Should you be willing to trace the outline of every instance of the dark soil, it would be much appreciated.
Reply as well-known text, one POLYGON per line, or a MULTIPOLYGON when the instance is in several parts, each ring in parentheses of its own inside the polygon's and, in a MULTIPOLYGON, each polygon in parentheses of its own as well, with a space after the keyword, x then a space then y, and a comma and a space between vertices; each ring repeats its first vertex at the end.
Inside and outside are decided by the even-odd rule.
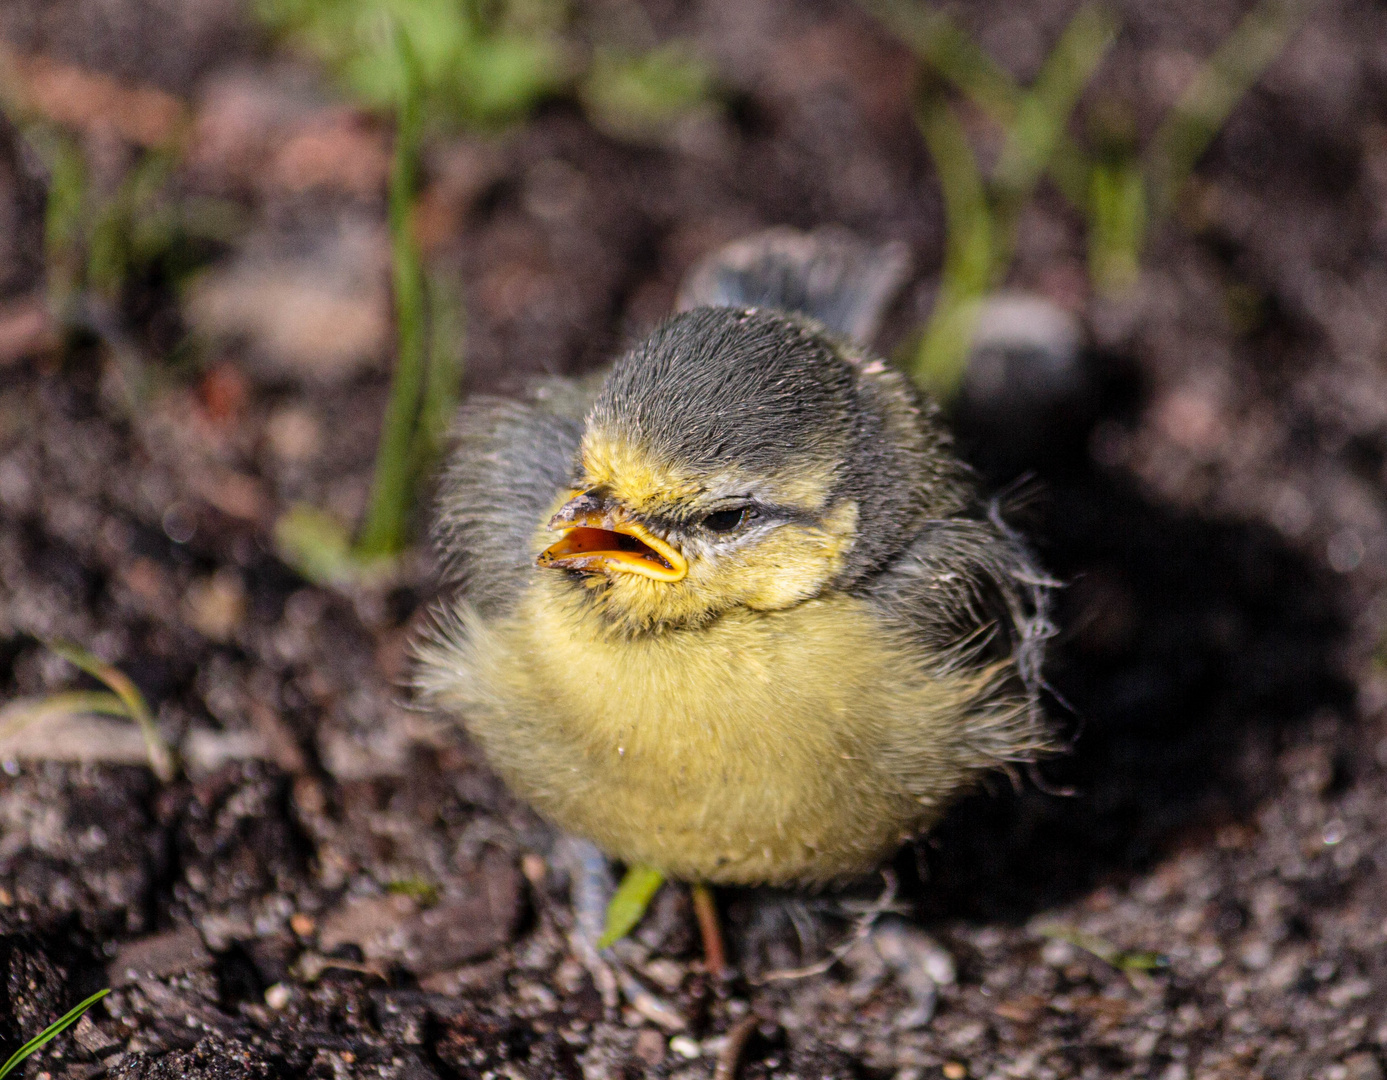
MULTIPOLYGON (((709 1077, 732 1029, 752 1017, 740 1077, 1249 1077, 1382 1080, 1387 1051, 1387 681, 1380 651, 1387 605, 1387 9, 1364 0, 1325 1, 1218 138, 1177 218, 1158 227, 1138 290, 1122 302, 1089 294, 1081 221, 1048 190, 1023 218, 1013 283, 1080 315, 1093 343, 1066 405, 1023 422, 980 403, 957 412, 959 439, 991 489, 1028 492, 1016 517, 1065 586, 1048 680, 1072 751, 967 799, 894 867, 905 917, 952 956, 935 951, 932 1019, 908 977, 885 975, 860 953, 805 979, 761 982, 768 969, 811 961, 845 931, 852 898, 723 894, 739 978, 717 986, 701 970, 686 895, 667 888, 612 974, 575 944, 566 862, 551 830, 507 794, 461 738, 408 708, 406 641, 437 588, 422 546, 388 584, 327 591, 303 581, 275 557, 273 521, 298 499, 353 517, 364 505, 385 389, 383 167, 389 132, 338 104, 309 66, 272 48, 232 1, 11 0, 0 8, 0 38, 16 51, 176 95, 193 117, 175 197, 221 201, 239 216, 233 235, 183 242, 82 331, 0 355, 0 701, 84 685, 40 640, 76 640, 132 676, 188 762, 187 777, 161 786, 109 726, 6 761, 0 781, 0 1046, 13 1047, 95 988, 116 987, 85 1021, 28 1063, 27 1077, 709 1077), (207 265, 199 285, 175 290, 178 259, 207 265), (276 352, 265 319, 300 332, 276 352)), ((691 37, 719 71, 720 105, 649 146, 619 142, 560 99, 505 136, 441 138, 430 153, 421 232, 434 258, 456 271, 466 308, 468 389, 504 392, 534 374, 595 368, 666 313, 687 267, 716 245, 768 224, 835 224, 911 246, 918 270, 880 345, 892 351, 929 311, 941 258, 943 214, 928 157, 910 116, 913 59, 846 2, 709 0, 646 5, 652 35, 691 37)), ((1123 33, 1086 101, 1123 99, 1145 134, 1248 5, 1221 0, 1128 0, 1123 33)), ((43 171, 8 124, 0 128, 0 330, 11 329, 43 282, 43 171)), ((1027 81, 1074 8, 1067 0, 957 4, 957 15, 1001 63, 1027 81)), ((92 130, 85 140, 98 187, 128 168, 134 151, 92 130)), ((581 16, 598 23, 622 6, 592 3, 581 16)))

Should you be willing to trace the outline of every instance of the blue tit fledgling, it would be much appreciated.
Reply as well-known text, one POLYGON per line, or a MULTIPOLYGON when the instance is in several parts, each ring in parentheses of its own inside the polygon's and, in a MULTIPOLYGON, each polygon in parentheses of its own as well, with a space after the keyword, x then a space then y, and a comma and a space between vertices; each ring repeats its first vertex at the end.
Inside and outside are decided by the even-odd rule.
POLYGON ((1026 546, 979 502, 932 404, 864 345, 900 277, 900 251, 868 247, 843 234, 773 231, 729 247, 693 274, 679 312, 595 380, 542 382, 523 400, 473 400, 462 410, 440 502, 438 541, 455 590, 419 651, 419 684, 433 706, 460 720, 510 787, 560 828, 592 841, 613 858, 695 883, 814 884, 872 870, 934 819, 987 768, 1036 758, 1051 742, 1036 696, 1046 622, 1046 586, 1026 546))

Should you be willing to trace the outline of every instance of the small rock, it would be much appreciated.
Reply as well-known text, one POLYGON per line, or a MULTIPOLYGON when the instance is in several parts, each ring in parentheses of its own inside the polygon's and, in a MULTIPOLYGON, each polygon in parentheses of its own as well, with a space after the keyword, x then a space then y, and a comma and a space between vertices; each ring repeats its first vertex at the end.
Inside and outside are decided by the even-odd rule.
POLYGON ((214 962, 196 928, 187 927, 130 942, 123 945, 108 968, 108 978, 113 986, 118 987, 146 979, 154 979, 212 968, 214 962))
POLYGON ((512 861, 498 851, 484 857, 475 870, 450 889, 457 897, 413 916, 403 928, 404 940, 403 961, 416 975, 446 970, 488 954, 509 941, 520 916, 520 875, 512 861))
POLYGON ((405 919, 417 912, 417 901, 406 895, 385 895, 350 899, 330 912, 322 921, 318 936, 319 948, 329 954, 345 944, 354 944, 361 948, 363 955, 370 959, 391 958, 399 951, 398 929, 405 919))
POLYGON ((1239 954, 1242 964, 1250 970, 1259 971, 1265 969, 1272 961, 1272 951, 1268 942, 1258 940, 1249 943, 1243 947, 1239 954))
POLYGON ((1003 403, 1033 408, 1070 394, 1081 377, 1079 361, 1084 342, 1082 328, 1072 315, 1040 296, 1017 293, 1002 293, 985 300, 978 314, 964 386, 967 397, 996 406, 1003 403))
POLYGON ((215 772, 228 762, 252 760, 269 760, 272 756, 261 735, 255 731, 239 731, 219 732, 195 727, 187 733, 179 748, 189 771, 194 776, 202 777, 215 772))
POLYGON ((951 956, 928 935, 917 928, 897 919, 883 919, 874 926, 870 938, 875 950, 890 970, 895 980, 909 995, 912 1005, 897 1018, 896 1024, 903 1028, 918 1028, 928 1023, 934 1012, 939 986, 952 985, 956 978, 955 966, 951 956))
POLYGON ((267 447, 273 456, 282 462, 290 464, 304 463, 317 456, 322 447, 322 433, 321 426, 315 416, 307 409, 296 406, 287 406, 273 413, 266 422, 264 433, 267 447))
POLYGON ((520 874, 510 859, 499 852, 489 852, 472 871, 447 882, 443 903, 421 910, 419 902, 408 894, 357 898, 333 910, 322 920, 318 935, 319 949, 328 954, 345 944, 357 945, 368 962, 399 963, 418 975, 428 975, 457 968, 466 962, 484 957, 509 941, 520 916, 520 874))
POLYGON ((1063 968, 1074 962, 1078 955, 1078 951, 1074 945, 1067 941, 1057 938, 1052 938, 1046 942, 1041 951, 1041 958, 1047 965, 1058 968, 1063 968))
POLYGON ((92 1020, 89 1014, 84 1014, 73 1028, 73 1038, 79 1045, 92 1054, 100 1056, 120 1045, 120 1040, 102 1031, 92 1020))
POLYGON ((35 294, 0 306, 0 368, 28 356, 56 348, 60 337, 58 325, 51 315, 45 297, 35 294))
POLYGON ((264 997, 266 1003, 270 1008, 278 1011, 286 1008, 292 997, 292 991, 282 983, 276 983, 268 988, 265 992, 264 997))
MULTIPOLYGON (((148 762, 148 749, 138 728, 131 722, 77 714, 44 712, 38 721, 23 720, 23 725, 0 739, 0 760, 55 761, 141 765, 148 762)), ((27 710, 39 711, 46 704, 41 700, 21 700, 0 709, 0 728, 19 720, 27 710)))
POLYGON ((229 265, 208 271, 189 292, 188 315, 199 332, 215 340, 244 340, 251 346, 250 356, 271 374, 293 377, 320 384, 342 384, 376 362, 383 355, 389 336, 390 312, 386 279, 388 251, 385 235, 367 224, 347 224, 307 253, 289 253, 277 239, 266 238, 261 246, 267 250, 248 253, 229 265))
POLYGON ((186 591, 183 604, 185 620, 197 631, 213 641, 224 642, 230 640, 243 621, 246 613, 246 592, 239 572, 234 568, 224 567, 209 577, 192 583, 186 591))
POLYGON ((650 1028, 643 1028, 637 1036, 634 1048, 634 1054, 646 1067, 656 1067, 666 1058, 667 1045, 664 1037, 660 1032, 650 1028))
POLYGON ((1343 1060, 1342 1065, 1346 1068, 1346 1080, 1384 1080, 1384 1072, 1382 1066, 1374 1055, 1368 1052, 1359 1052, 1351 1055, 1343 1060))

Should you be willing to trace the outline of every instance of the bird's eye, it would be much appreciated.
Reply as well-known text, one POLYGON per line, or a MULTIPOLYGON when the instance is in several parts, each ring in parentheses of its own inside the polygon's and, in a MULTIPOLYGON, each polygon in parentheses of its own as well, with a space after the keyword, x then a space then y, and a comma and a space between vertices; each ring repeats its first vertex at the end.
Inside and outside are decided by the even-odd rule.
POLYGON ((711 513, 703 519, 703 526, 712 532, 721 533, 729 532, 743 525, 753 513, 746 507, 737 507, 711 513))

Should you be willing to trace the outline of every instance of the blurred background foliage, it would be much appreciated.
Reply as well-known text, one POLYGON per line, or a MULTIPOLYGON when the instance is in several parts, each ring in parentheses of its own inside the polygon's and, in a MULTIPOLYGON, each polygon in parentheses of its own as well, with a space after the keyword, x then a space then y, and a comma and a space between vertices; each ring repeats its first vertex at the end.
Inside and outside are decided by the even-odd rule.
POLYGON ((597 125, 620 139, 657 140, 671 122, 710 99, 713 84, 708 68, 677 41, 634 53, 602 41, 583 49, 571 36, 568 5, 560 0, 259 0, 257 11, 266 24, 328 65, 348 92, 365 105, 395 113, 396 143, 388 196, 396 329, 395 376, 383 423, 370 504, 354 543, 347 527, 310 508, 297 506, 280 521, 277 531, 282 553, 304 573, 320 580, 376 572, 406 547, 417 487, 434 463, 456 401, 461 372, 462 318, 455 297, 423 263, 414 225, 414 202, 423 141, 428 129, 498 130, 523 118, 547 97, 565 93, 577 96, 597 125))
MULTIPOLYGON (((394 377, 382 420, 370 500, 359 524, 306 504, 284 512, 275 530, 283 557, 314 581, 331 581, 384 573, 408 543, 419 489, 436 461, 462 380, 466 318, 456 277, 426 257, 419 235, 420 176, 428 146, 456 131, 493 136, 531 116, 544 102, 570 102, 614 140, 658 146, 683 118, 726 107, 715 69, 689 41, 659 39, 636 5, 621 6, 621 18, 583 18, 566 0, 254 0, 254 14, 277 43, 323 64, 346 97, 394 124, 387 197, 394 338, 394 377)), ((980 304, 1009 280, 1021 214, 1047 181, 1084 218, 1088 242, 1088 272, 1098 294, 1119 295, 1135 287, 1151 226, 1178 209, 1194 168, 1238 102, 1276 57, 1312 6, 1310 0, 1259 0, 1217 50, 1203 62, 1155 134, 1140 145, 1128 107, 1120 98, 1087 93, 1123 25, 1117 10, 1097 1, 1080 6, 1054 41, 1030 85, 1021 85, 940 6, 909 0, 859 0, 917 59, 914 119, 933 162, 944 205, 945 239, 933 310, 897 358, 921 384, 947 402, 957 393, 965 372, 980 304), (996 152, 981 152, 973 129, 979 117, 994 128, 996 152)), ((12 69, 0 82, 0 96, 48 170, 45 255, 51 303, 65 325, 114 341, 134 402, 151 365, 120 328, 120 298, 130 283, 156 273, 178 290, 237 229, 235 204, 182 198, 170 181, 178 167, 186 122, 175 101, 152 135, 140 135, 116 176, 94 181, 82 140, 27 106, 12 69)))
POLYGON ((368 106, 391 109, 416 91, 422 95, 428 120, 472 127, 499 127, 522 117, 540 100, 573 78, 573 61, 560 32, 565 28, 567 5, 561 0, 446 0, 257 0, 257 13, 270 27, 284 34, 288 41, 324 61, 336 73, 346 91, 368 106), (414 59, 408 60, 397 45, 399 35, 408 40, 414 59))

